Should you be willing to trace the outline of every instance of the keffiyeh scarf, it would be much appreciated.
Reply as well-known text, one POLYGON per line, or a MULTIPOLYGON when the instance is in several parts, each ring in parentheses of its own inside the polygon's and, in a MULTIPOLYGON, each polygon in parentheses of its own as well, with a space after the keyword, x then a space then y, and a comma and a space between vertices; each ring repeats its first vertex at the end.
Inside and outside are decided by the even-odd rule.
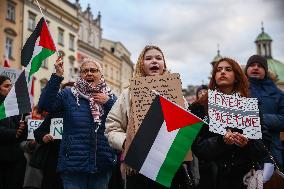
POLYGON ((97 103, 94 99, 94 95, 97 93, 103 93, 109 96, 112 94, 111 90, 107 87, 106 83, 103 77, 101 77, 99 84, 98 83, 95 87, 90 84, 85 80, 80 77, 77 80, 72 88, 72 92, 75 96, 76 97, 78 106, 80 106, 79 101, 79 96, 88 100, 89 100, 90 107, 93 118, 95 123, 101 123, 101 117, 104 113, 103 105, 99 103, 97 103))

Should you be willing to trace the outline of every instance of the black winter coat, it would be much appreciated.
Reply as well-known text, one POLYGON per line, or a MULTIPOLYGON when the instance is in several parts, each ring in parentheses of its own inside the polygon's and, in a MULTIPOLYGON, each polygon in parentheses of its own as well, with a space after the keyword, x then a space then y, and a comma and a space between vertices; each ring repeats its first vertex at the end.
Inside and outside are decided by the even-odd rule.
MULTIPOLYGON (((0 121, 0 162, 14 162, 20 159, 24 159, 24 153, 22 149, 20 147, 20 142, 21 142, 26 139, 27 135, 27 129, 21 137, 17 139, 16 136, 16 132, 19 126, 19 123, 21 119, 21 115, 17 115, 17 116, 8 117, 1 120, 0 121)), ((4 98, 1 94, 0 97, 0 104, 4 101, 5 97, 4 98)))
MULTIPOLYGON (((254 140, 250 139, 247 145, 242 148, 236 145, 228 145, 224 143, 223 136, 215 133, 209 132, 209 125, 204 124, 200 132, 192 146, 192 150, 194 154, 198 157, 199 161, 200 177, 200 188, 223 189, 240 189, 245 188, 243 184, 243 177, 252 167, 255 164, 262 161, 266 155, 262 140, 254 140)), ((203 119, 205 116, 205 112, 203 106, 195 104, 190 107, 191 112, 203 119)))
POLYGON ((45 148, 48 152, 48 154, 46 158, 44 163, 43 172, 42 189, 50 189, 48 188, 57 189, 63 189, 62 181, 61 181, 59 173, 56 172, 57 165, 58 161, 58 157, 60 145, 61 140, 55 140, 47 144, 43 142, 43 138, 45 135, 50 133, 50 129, 51 119, 54 118, 62 118, 63 116, 61 112, 57 112, 59 113, 48 114, 47 116, 42 123, 34 132, 35 140, 45 148))

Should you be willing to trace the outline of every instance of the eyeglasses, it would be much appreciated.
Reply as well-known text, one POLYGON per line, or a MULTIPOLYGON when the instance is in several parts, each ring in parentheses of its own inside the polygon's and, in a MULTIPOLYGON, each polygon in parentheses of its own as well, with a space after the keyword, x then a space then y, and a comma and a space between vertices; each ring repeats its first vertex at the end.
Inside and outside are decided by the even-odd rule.
POLYGON ((82 72, 80 73, 87 74, 90 72, 92 74, 99 72, 100 70, 96 68, 84 68, 86 69, 82 69, 81 71, 82 72))

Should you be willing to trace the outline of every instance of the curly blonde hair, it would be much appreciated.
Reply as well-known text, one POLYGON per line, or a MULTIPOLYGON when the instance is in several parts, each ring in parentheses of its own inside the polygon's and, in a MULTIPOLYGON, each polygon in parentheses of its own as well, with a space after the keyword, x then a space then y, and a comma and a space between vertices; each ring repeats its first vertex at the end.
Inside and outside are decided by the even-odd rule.
POLYGON ((148 50, 155 49, 159 51, 160 52, 161 52, 164 62, 165 69, 164 73, 167 72, 168 72, 167 69, 165 60, 164 55, 162 51, 159 47, 152 45, 147 45, 147 47, 146 45, 140 54, 135 67, 134 71, 133 76, 132 78, 145 77, 146 75, 143 69, 143 63, 145 54, 148 50))

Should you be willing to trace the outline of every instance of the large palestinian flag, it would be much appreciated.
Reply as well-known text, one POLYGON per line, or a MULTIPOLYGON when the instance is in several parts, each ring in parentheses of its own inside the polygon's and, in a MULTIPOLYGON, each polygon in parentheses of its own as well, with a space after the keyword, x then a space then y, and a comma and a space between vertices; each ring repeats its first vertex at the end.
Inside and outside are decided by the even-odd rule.
POLYGON ((146 115, 130 146, 125 158, 125 163, 140 173, 153 180, 167 187, 170 187, 173 178, 176 172, 183 161, 193 142, 200 130, 203 124, 202 120, 171 102, 161 96, 157 96, 152 103, 149 110, 146 115))
POLYGON ((15 83, 15 84, 11 89, 4 101, 0 106, 0 120, 11 116, 23 114, 31 112, 31 106, 29 92, 25 73, 24 69, 22 72, 15 83))
POLYGON ((25 67, 27 67, 27 72, 29 72, 28 81, 30 81, 32 75, 38 71, 41 66, 43 60, 55 53, 56 49, 52 38, 50 34, 44 18, 41 18, 36 27, 34 31, 31 35, 27 40, 21 52, 21 65, 25 67))

